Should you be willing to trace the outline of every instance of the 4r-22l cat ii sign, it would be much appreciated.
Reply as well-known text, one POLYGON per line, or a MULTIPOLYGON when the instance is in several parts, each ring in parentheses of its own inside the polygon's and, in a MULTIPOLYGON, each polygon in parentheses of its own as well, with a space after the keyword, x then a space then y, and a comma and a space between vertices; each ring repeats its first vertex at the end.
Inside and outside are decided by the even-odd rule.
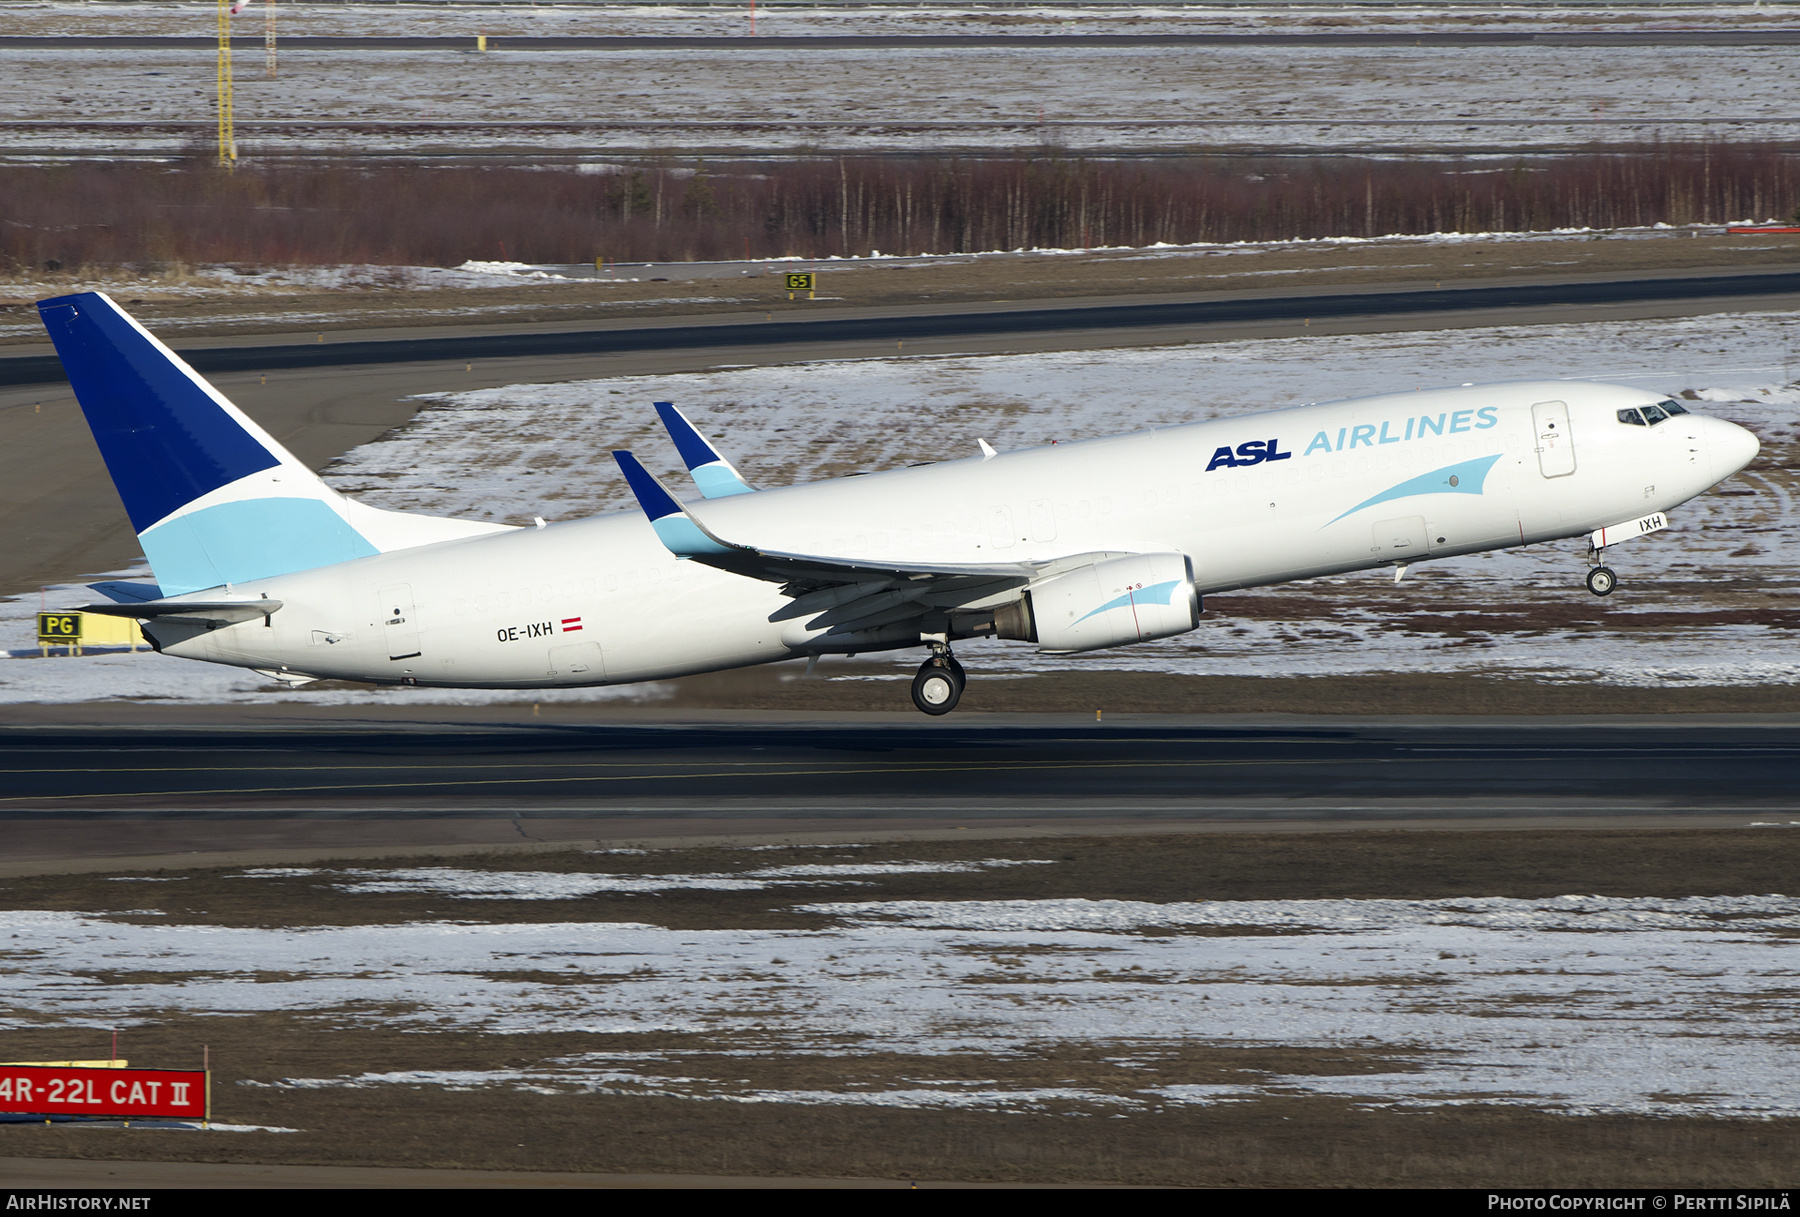
POLYGON ((0 1110, 33 1115, 77 1115, 95 1117, 132 1118, 162 1117, 205 1120, 209 1118, 209 1075, 203 1071, 182 1071, 44 1066, 0 1065, 0 1110))

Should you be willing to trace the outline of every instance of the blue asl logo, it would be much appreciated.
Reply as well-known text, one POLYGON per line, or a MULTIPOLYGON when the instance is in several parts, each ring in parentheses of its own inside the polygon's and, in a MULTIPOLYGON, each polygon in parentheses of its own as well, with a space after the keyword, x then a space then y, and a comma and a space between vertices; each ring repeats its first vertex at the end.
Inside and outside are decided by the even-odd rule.
POLYGON ((1290 452, 1281 452, 1278 448, 1278 438, 1264 441, 1249 441, 1238 445, 1236 449, 1222 446, 1215 451, 1206 469, 1207 473, 1221 467, 1233 468, 1251 466, 1264 462, 1291 459, 1294 454, 1290 452))

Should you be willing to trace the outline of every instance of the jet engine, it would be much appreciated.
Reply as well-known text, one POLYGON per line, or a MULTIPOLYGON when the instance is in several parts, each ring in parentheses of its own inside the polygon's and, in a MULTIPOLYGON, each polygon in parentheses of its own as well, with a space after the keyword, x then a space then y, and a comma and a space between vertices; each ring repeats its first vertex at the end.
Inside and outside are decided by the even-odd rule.
POLYGON ((996 609, 994 623, 998 637, 1035 642, 1046 653, 1079 652, 1162 638, 1197 628, 1202 605, 1194 581, 1191 560, 1183 553, 1139 554, 1104 560, 1056 576, 1025 590, 1020 600, 996 609))

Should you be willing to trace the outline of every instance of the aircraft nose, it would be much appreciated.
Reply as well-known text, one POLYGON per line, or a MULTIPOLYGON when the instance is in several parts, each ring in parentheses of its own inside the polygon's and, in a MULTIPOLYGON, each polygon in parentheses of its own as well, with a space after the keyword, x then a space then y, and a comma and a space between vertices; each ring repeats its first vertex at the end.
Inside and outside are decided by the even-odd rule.
POLYGON ((1746 467, 1758 454, 1760 447, 1757 437, 1746 428, 1718 419, 1712 419, 1707 438, 1716 477, 1721 480, 1734 474, 1746 467))

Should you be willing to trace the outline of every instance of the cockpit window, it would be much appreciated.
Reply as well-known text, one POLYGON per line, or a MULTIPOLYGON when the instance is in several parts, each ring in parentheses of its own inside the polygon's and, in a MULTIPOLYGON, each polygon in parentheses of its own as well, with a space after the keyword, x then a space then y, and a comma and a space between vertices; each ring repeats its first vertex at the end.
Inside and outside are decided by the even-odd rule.
POLYGON ((1621 424, 1644 426, 1655 426, 1676 414, 1684 414, 1688 412, 1676 402, 1666 400, 1656 405, 1649 405, 1635 409, 1620 409, 1616 411, 1616 417, 1621 424))

